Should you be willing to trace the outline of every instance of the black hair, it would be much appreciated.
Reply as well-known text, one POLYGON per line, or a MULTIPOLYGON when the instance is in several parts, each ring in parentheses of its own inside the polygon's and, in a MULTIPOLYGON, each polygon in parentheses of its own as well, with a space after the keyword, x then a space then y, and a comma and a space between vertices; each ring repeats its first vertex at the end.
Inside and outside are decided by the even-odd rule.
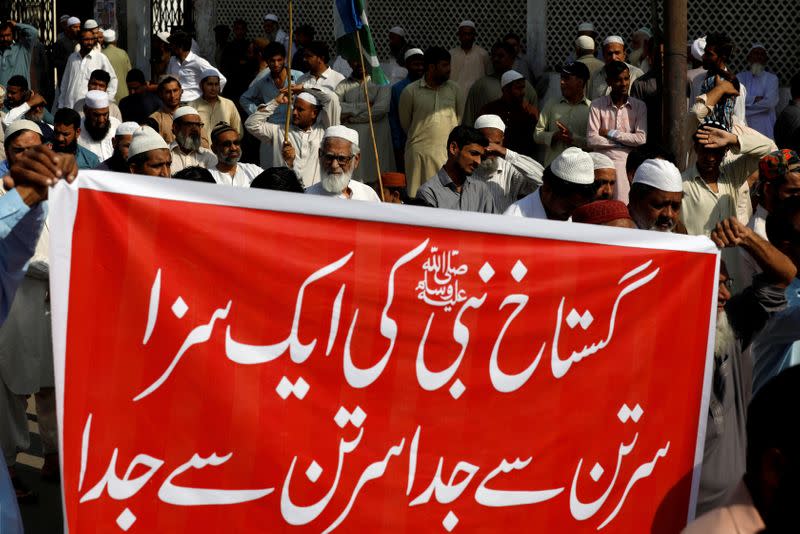
POLYGON ((625 62, 619 61, 611 61, 605 65, 603 69, 605 73, 607 79, 615 79, 619 77, 624 71, 629 71, 629 67, 625 62))
POLYGON ((94 80, 104 82, 107 86, 110 82, 110 74, 104 70, 100 69, 96 69, 91 72, 89 80, 94 80))
POLYGON ((451 55, 445 48, 437 46, 433 46, 426 49, 424 53, 424 59, 426 68, 430 65, 435 65, 442 61, 451 62, 451 55))
POLYGON ((28 91, 29 87, 28 81, 21 75, 14 75, 7 81, 6 85, 9 86, 20 87, 24 91, 28 91))
POLYGON ((307 24, 303 24, 298 26, 294 33, 299 34, 304 34, 309 36, 313 39, 315 35, 315 29, 311 25, 307 24))
POLYGON ((725 33, 719 32, 712 32, 707 35, 706 40, 706 48, 713 47, 715 53, 726 62, 730 59, 733 51, 734 45, 733 41, 725 33))
POLYGON ((627 156, 625 168, 627 173, 632 175, 645 160, 650 159, 661 159, 669 162, 675 164, 676 160, 674 155, 669 149, 662 145, 654 142, 651 142, 634 148, 627 156))
POLYGON ((54 125, 59 124, 68 126, 72 126, 76 129, 80 128, 81 118, 78 112, 70 108, 59 108, 54 115, 54 125))
POLYGON ((187 33, 183 31, 177 31, 170 36, 168 40, 171 45, 174 45, 180 49, 186 51, 191 51, 192 41, 191 36, 187 33))
POLYGON ((448 148, 454 141, 460 150, 461 149, 470 144, 477 144, 484 147, 488 146, 489 142, 485 135, 480 131, 472 127, 461 125, 454 128, 450 133, 447 140, 447 144, 448 148))
POLYGON ((791 95, 792 99, 800 98, 800 73, 797 73, 791 78, 790 83, 790 87, 791 95))
POLYGON ((165 86, 169 83, 177 83, 180 88, 182 83, 175 77, 170 75, 168 75, 159 81, 157 88, 157 92, 160 93, 165 86))
POLYGON ((323 59, 324 63, 328 64, 330 60, 330 50, 328 46, 325 42, 319 41, 313 41, 304 48, 309 52, 314 55, 318 56, 323 59))
POLYGON ((140 69, 135 68, 130 70, 126 76, 126 83, 139 83, 144 84, 146 81, 144 74, 140 69))
POLYGON ((512 59, 516 57, 516 51, 512 45, 504 41, 496 41, 492 46, 491 50, 493 51, 498 48, 503 49, 512 59))
POLYGON ((304 190, 296 174, 293 170, 286 167, 272 167, 265 170, 256 177, 250 185, 251 188, 265 189, 290 192, 303 193, 304 190))
POLYGON ((285 46, 281 43, 276 41, 273 41, 266 46, 261 54, 262 57, 266 59, 279 55, 285 58, 287 54, 285 46))
POLYGON ((543 183, 547 183, 550 188, 556 196, 563 197, 580 196, 581 198, 590 200, 595 197, 599 185, 595 182, 588 184, 579 184, 567 181, 557 176, 548 165, 544 170, 542 178, 543 183))
POLYGON ((507 41, 510 39, 516 40, 517 42, 521 44, 522 40, 520 35, 512 32, 508 32, 503 38, 503 41, 507 41))
POLYGON ((196 182, 211 183, 216 183, 211 173, 205 168, 197 166, 189 166, 175 173, 171 178, 196 182))
POLYGON ((9 21, 3 21, 0 25, 0 31, 5 30, 10 28, 13 33, 14 27, 14 25, 9 21))
POLYGON ((800 197, 792 196, 781 202, 780 206, 774 212, 769 214, 766 220, 766 231, 768 239, 773 245, 778 246, 785 242, 789 242, 796 243, 800 242, 800 197), (797 220, 799 226, 794 226, 797 220))

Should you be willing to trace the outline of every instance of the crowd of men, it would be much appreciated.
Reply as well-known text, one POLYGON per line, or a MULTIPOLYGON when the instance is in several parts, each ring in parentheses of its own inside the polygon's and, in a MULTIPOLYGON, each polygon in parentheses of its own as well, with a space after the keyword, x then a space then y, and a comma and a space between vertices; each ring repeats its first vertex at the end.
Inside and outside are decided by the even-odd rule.
MULTIPOLYGON (((588 21, 577 28, 573 54, 557 67, 560 94, 548 94, 546 76, 536 76, 516 34, 508 33, 486 50, 477 45, 478 27, 468 19, 455 26, 455 47, 415 48, 403 27, 393 27, 388 34, 390 57, 382 66, 391 85, 374 84, 359 58, 336 57, 308 24, 297 27, 291 44, 276 15, 266 14, 257 38, 251 40, 244 20, 216 29, 217 45, 213 58, 202 58, 189 32, 156 34, 147 78, 115 44, 116 33, 66 15, 61 19, 63 32, 50 51, 58 82, 52 102, 31 87, 31 55, 38 38, 34 27, 11 21, 0 24, 0 74, 3 145, 0 175, 32 165, 27 154, 69 154, 79 167, 374 202, 388 202, 556 221, 708 236, 723 250, 711 395, 697 512, 703 516, 686 532, 782 532, 792 530, 790 502, 800 484, 800 427, 775 415, 797 397, 800 355, 800 280, 800 74, 791 79, 791 102, 778 114, 778 77, 767 70, 767 48, 759 42, 745 48, 748 70, 736 74, 729 67, 737 44, 723 33, 709 33, 688 43, 687 131, 668 134, 687 138, 688 152, 676 155, 657 142, 662 123, 658 47, 651 30, 643 27, 627 39, 617 35, 601 36, 588 21)), ((54 417, 52 351, 49 341, 47 231, 45 226, 21 284, 0 335, 0 442, 18 500, 24 504, 36 498, 14 472, 17 453, 30 447, 25 411, 28 396, 35 395, 45 459, 42 477, 58 479, 57 435, 54 417)))

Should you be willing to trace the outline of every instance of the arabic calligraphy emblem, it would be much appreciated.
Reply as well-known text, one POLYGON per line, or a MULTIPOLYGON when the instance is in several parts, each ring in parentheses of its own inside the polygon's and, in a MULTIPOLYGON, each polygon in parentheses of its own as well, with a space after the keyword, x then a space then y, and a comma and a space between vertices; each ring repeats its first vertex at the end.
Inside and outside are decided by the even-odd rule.
POLYGON ((460 254, 458 250, 445 251, 439 252, 438 247, 430 247, 431 255, 427 258, 422 267, 424 272, 423 277, 417 284, 418 298, 432 306, 441 307, 447 312, 451 311, 453 305, 464 301, 468 298, 465 290, 459 288, 459 282, 457 278, 468 271, 468 267, 465 263, 454 268, 453 263, 454 257, 460 254))

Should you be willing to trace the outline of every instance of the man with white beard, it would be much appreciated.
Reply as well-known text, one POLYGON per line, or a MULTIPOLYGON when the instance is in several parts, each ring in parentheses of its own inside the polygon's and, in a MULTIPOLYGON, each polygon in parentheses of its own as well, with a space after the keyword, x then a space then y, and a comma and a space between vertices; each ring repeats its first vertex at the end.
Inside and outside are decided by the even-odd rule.
POLYGON ((784 290, 798 272, 789 258, 732 216, 718 224, 710 237, 719 248, 742 247, 753 256, 764 271, 753 279, 754 284, 732 298, 729 289, 732 281, 722 261, 720 269, 713 374, 697 509, 699 515, 724 504, 735 489, 745 471, 746 433, 746 411, 752 394, 753 362, 750 343, 772 316, 786 306, 784 290))
POLYGON ((683 187, 681 173, 674 164, 662 159, 648 159, 643 162, 636 171, 630 191, 629 198, 629 211, 634 221, 639 229, 667 232, 673 232, 679 220, 683 194, 683 187))
POLYGON ((187 167, 196 166, 208 169, 213 168, 217 163, 217 158, 211 150, 202 147, 201 131, 204 125, 199 114, 194 108, 187 106, 181 106, 174 112, 172 129, 176 139, 169 146, 172 158, 170 170, 171 175, 187 167))
POLYGON ((353 172, 358 166, 360 159, 359 137, 356 131, 344 126, 339 125, 329 127, 325 130, 319 151, 320 181, 305 190, 307 194, 319 195, 354 200, 360 200, 374 202, 380 202, 378 195, 370 186, 352 179, 353 172))
POLYGON ((488 185, 494 199, 494 204, 498 213, 502 213, 512 204, 521 198, 531 193, 542 183, 543 167, 530 157, 515 152, 503 146, 505 127, 503 120, 497 115, 488 114, 479 116, 474 124, 474 128, 482 132, 489 142, 483 161, 474 172, 472 177, 484 181, 488 185))

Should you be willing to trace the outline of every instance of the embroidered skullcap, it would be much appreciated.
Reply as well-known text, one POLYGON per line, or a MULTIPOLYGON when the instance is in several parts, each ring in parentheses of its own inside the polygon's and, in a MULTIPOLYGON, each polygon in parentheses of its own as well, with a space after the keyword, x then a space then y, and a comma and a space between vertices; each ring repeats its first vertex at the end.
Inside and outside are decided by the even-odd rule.
POLYGON ((238 131, 226 122, 221 121, 216 124, 212 130, 210 135, 212 141, 216 141, 217 138, 222 134, 229 131, 232 131, 238 135, 238 131))
POLYGON ((133 135, 137 131, 140 126, 137 122, 128 121, 120 124, 117 128, 115 135, 117 137, 128 135, 133 135))
POLYGON ((603 42, 603 46, 605 46, 613 43, 625 45, 624 41, 621 36, 611 35, 613 36, 608 36, 603 42))
POLYGON ((359 143, 359 133, 352 129, 342 125, 335 125, 327 128, 324 133, 323 139, 332 138, 340 138, 349 141, 357 147, 359 143))
POLYGON ((615 220, 624 219, 631 219, 627 206, 622 202, 618 200, 599 200, 584 205, 578 208, 573 212, 572 217, 573 222, 601 225, 615 220))
POLYGON ((406 187, 406 179, 404 173, 396 172, 385 172, 381 174, 382 182, 384 187, 394 188, 395 187, 406 187))
POLYGON ((706 127, 711 128, 722 130, 726 132, 730 131, 728 127, 725 126, 722 122, 715 120, 707 118, 705 121, 698 125, 695 134, 695 140, 696 138, 697 132, 706 127))
POLYGON ((480 116, 476 119, 474 124, 474 128, 479 130, 485 128, 492 128, 497 129, 504 132, 506 127, 504 122, 499 116, 491 114, 485 114, 480 116))
POLYGON ((304 92, 299 93, 296 98, 303 100, 315 106, 319 106, 319 102, 317 98, 311 93, 306 91, 302 91, 304 92))
POLYGON ((582 50, 593 50, 595 46, 594 38, 584 35, 578 37, 575 41, 575 46, 582 50))
POLYGON ((16 133, 24 130, 33 131, 41 136, 42 132, 39 126, 34 122, 30 120, 24 119, 20 119, 13 122, 9 125, 5 131, 5 138, 7 139, 16 133))
POLYGON ((504 72, 501 78, 501 87, 504 87, 509 84, 520 79, 523 79, 524 77, 522 74, 514 70, 511 70, 504 72))
POLYGON ((550 165, 550 169, 558 178, 571 183, 585 185, 594 183, 594 165, 592 159, 589 154, 578 148, 574 147, 569 147, 557 157, 553 161, 550 165))
POLYGON ((93 29, 98 28, 98 24, 96 20, 92 19, 87 19, 83 24, 83 29, 93 29))
POLYGON ((181 118, 188 115, 198 115, 199 117, 199 112, 194 108, 190 106, 180 106, 175 112, 173 116, 173 121, 176 121, 181 118))
POLYGON ((694 40, 691 47, 691 54, 693 58, 697 61, 701 61, 705 50, 706 42, 706 38, 707 37, 703 36, 694 40))
POLYGON ((142 126, 134 132, 128 155, 128 160, 140 154, 153 150, 169 148, 165 141, 155 130, 148 126, 142 126))
POLYGON ((406 61, 411 57, 418 55, 423 56, 424 58, 424 53, 421 49, 417 48, 412 48, 408 50, 407 50, 404 55, 404 60, 406 61))
POLYGON ((562 66, 561 71, 560 69, 561 74, 572 75, 576 76, 584 81, 588 81, 591 75, 589 70, 587 66, 583 63, 579 61, 572 61, 574 62, 569 62, 562 66))
POLYGON ((681 173, 675 165, 666 160, 658 159, 648 159, 643 162, 636 171, 634 176, 633 183, 641 183, 655 188, 662 191, 676 193, 683 192, 683 187, 681 173))
POLYGON ((115 42, 116 40, 116 32, 112 29, 108 29, 103 31, 103 37, 105 42, 110 43, 115 42))
POLYGON ((594 170, 607 169, 616 169, 616 168, 612 160, 606 155, 601 153, 595 152, 588 153, 593 160, 593 166, 594 170))
POLYGON ((95 90, 87 91, 84 102, 85 107, 92 109, 101 109, 109 107, 109 97, 107 92, 103 91, 95 90))
POLYGON ((770 153, 759 160, 759 179, 762 181, 771 181, 785 177, 787 173, 800 171, 800 158, 794 150, 786 149, 781 149, 770 153))

